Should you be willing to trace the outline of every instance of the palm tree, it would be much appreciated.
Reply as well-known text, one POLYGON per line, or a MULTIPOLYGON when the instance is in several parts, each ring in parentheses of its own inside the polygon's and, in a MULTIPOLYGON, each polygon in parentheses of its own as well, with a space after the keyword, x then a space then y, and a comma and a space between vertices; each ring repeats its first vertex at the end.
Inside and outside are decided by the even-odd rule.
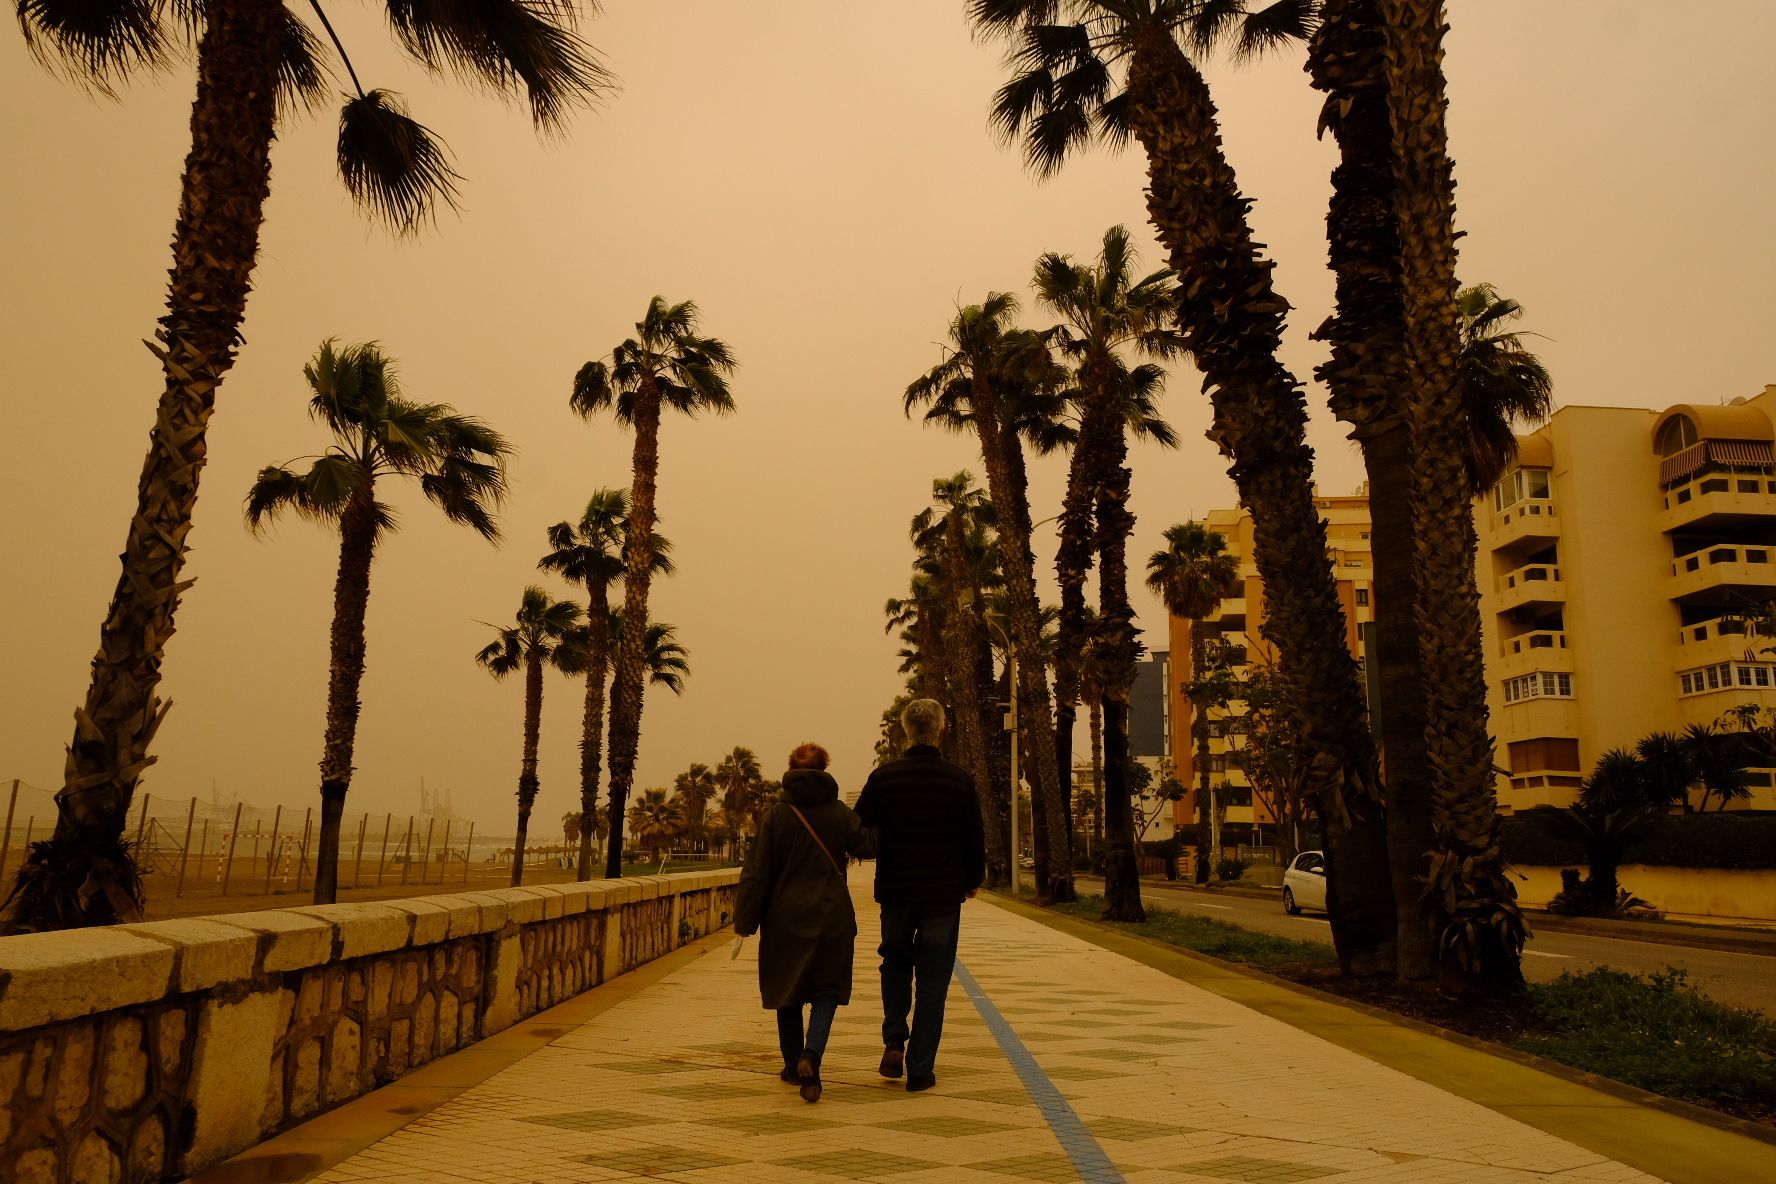
MULTIPOLYGON (((1388 837, 1395 895, 1401 903, 1419 897, 1435 841, 1430 821, 1424 685, 1420 666, 1415 553, 1414 457, 1405 404, 1407 374, 1400 232, 1394 218, 1396 162, 1387 90, 1386 37, 1377 0, 1327 0, 1310 43, 1309 70, 1316 87, 1328 93, 1321 122, 1332 129, 1341 149, 1328 221, 1329 252, 1338 278, 1338 312, 1315 334, 1332 345, 1332 357, 1316 373, 1329 386, 1334 413, 1352 425, 1368 469, 1374 543, 1377 643, 1373 654, 1381 693, 1373 720, 1385 754, 1388 837)), ((1522 310, 1485 284, 1462 289, 1456 296, 1461 345, 1457 363, 1467 419, 1467 488, 1477 494, 1498 480, 1516 452, 1513 422, 1539 421, 1551 411, 1551 380, 1537 358, 1522 348, 1519 334, 1499 330, 1522 310)), ((1398 917, 1398 974, 1404 978, 1427 978, 1436 967, 1435 918, 1402 904, 1398 917)))
POLYGON ((656 863, 661 862, 661 849, 684 830, 685 819, 681 812, 682 803, 668 798, 667 790, 661 788, 649 788, 628 808, 627 819, 628 830, 638 842, 651 849, 656 863))
POLYGON ((569 675, 583 672, 585 648, 574 644, 574 634, 582 629, 583 609, 573 601, 554 601, 544 589, 533 584, 525 589, 513 626, 501 627, 493 641, 477 652, 474 659, 498 679, 523 669, 525 680, 522 758, 517 790, 518 810, 512 880, 513 887, 521 884, 528 823, 539 788, 537 765, 545 663, 569 675))
POLYGON ((991 520, 991 504, 965 469, 948 478, 934 479, 931 497, 944 512, 929 507, 913 518, 910 533, 923 562, 929 563, 943 597, 941 653, 947 701, 953 721, 957 762, 975 776, 979 791, 990 868, 1005 868, 1004 836, 999 833, 996 816, 977 666, 978 641, 974 624, 975 614, 984 610, 983 592, 968 544, 970 533, 991 520))
MULTIPOLYGON (((597 793, 603 742, 605 691, 609 675, 610 585, 622 574, 628 517, 628 497, 624 491, 606 488, 594 493, 578 523, 560 522, 547 529, 550 552, 539 561, 539 569, 559 574, 569 582, 588 590, 586 683, 580 747, 581 809, 588 812, 597 809, 597 793)), ((653 573, 667 576, 673 572, 670 541, 655 533, 650 548, 653 573)), ((581 836, 576 877, 582 881, 591 879, 592 837, 588 831, 581 836)))
POLYGON ((1647 734, 1636 743, 1634 753, 1641 763, 1648 800, 1666 808, 1676 805, 1686 814, 1693 812, 1689 791, 1698 779, 1695 758, 1697 749, 1682 735, 1663 731, 1647 734))
POLYGON ((950 348, 945 359, 908 386, 903 404, 909 414, 917 407, 929 407, 925 417, 952 428, 966 422, 978 437, 997 525, 1010 612, 1011 640, 1024 659, 1019 664, 1020 717, 1027 718, 1033 733, 1031 770, 1035 797, 1035 877, 1038 900, 1059 902, 1074 899, 1067 803, 1062 795, 1054 744, 1054 726, 1044 665, 1031 657, 1040 652, 1040 611, 1035 588, 1030 518, 1022 448, 1012 426, 1027 413, 1017 405, 1055 380, 1055 369, 1039 336, 1010 327, 1018 302, 1008 293, 990 293, 983 303, 962 308, 950 325, 950 348))
POLYGON ((736 746, 732 751, 722 756, 713 773, 721 791, 720 809, 726 826, 735 844, 745 834, 747 824, 753 816, 756 800, 762 792, 762 771, 756 754, 747 747, 736 746))
POLYGON ((1305 34, 1311 5, 1278 2, 1252 14, 1240 0, 970 0, 970 18, 981 33, 1010 40, 1013 78, 996 93, 992 121, 1007 138, 1022 136, 1027 160, 1038 173, 1053 174, 1073 151, 1100 137, 1117 144, 1132 136, 1142 144, 1148 163, 1147 211, 1179 279, 1176 296, 1183 349, 1201 369, 1214 411, 1212 435, 1226 456, 1242 502, 1255 516, 1257 566, 1269 595, 1267 630, 1285 657, 1293 703, 1314 745, 1313 787, 1328 825, 1329 902, 1341 965, 1351 974, 1392 971, 1395 920, 1375 748, 1363 718, 1363 695, 1326 551, 1324 526, 1314 502, 1312 452, 1305 439, 1306 409, 1300 384, 1276 358, 1288 302, 1277 293, 1246 216, 1249 206, 1222 151, 1217 113, 1206 83, 1192 56, 1231 40, 1248 52, 1305 34))
POLYGON ((1691 724, 1685 728, 1683 740, 1690 753, 1696 779, 1704 788, 1700 808, 1705 811, 1710 795, 1718 795, 1723 813, 1730 801, 1748 798, 1751 793, 1747 772, 1747 752, 1739 735, 1724 730, 1716 724, 1691 724))
MULTIPOLYGON (((722 414, 735 409, 727 381, 736 364, 727 346, 715 338, 698 336, 698 309, 689 301, 669 305, 656 295, 635 327, 637 334, 614 347, 609 362, 589 361, 575 375, 569 406, 584 418, 611 409, 619 423, 635 428, 628 534, 625 549, 624 612, 630 620, 647 620, 649 590, 654 567, 651 543, 654 536, 659 427, 664 406, 690 416, 704 410, 722 414)), ((633 782, 646 673, 643 631, 628 635, 616 656, 610 717, 610 817, 621 818, 633 782)), ((617 852, 607 857, 607 876, 620 875, 620 844, 612 844, 617 852)))
POLYGON ((684 815, 691 824, 690 832, 692 837, 700 839, 705 837, 708 819, 708 806, 716 793, 717 787, 713 771, 705 764, 693 763, 686 772, 678 774, 674 781, 673 796, 684 803, 684 815))
POLYGON ((315 903, 332 903, 336 898, 340 824, 351 779, 361 683, 365 662, 365 621, 373 554, 381 537, 396 526, 392 509, 378 500, 377 484, 380 478, 416 478, 424 495, 448 517, 489 539, 498 538, 492 511, 506 493, 505 464, 511 452, 505 440, 480 421, 455 414, 448 405, 419 403, 403 397, 392 363, 374 342, 338 347, 328 339, 303 371, 311 393, 310 414, 332 432, 333 446, 301 472, 283 465, 261 469, 245 501, 247 525, 257 533, 284 511, 338 526, 341 553, 335 583, 325 738, 320 766, 322 814, 316 861, 315 903))
POLYGON ((1502 477, 1517 453, 1516 426, 1532 426, 1546 420, 1553 410, 1552 377, 1538 357, 1522 346, 1522 333, 1501 328, 1523 316, 1522 306, 1515 300, 1501 296, 1491 284, 1482 283, 1461 288, 1456 296, 1459 340, 1457 366, 1467 420, 1467 469, 1472 493, 1482 493, 1502 477))
MULTIPOLYGON (((108 95, 124 79, 165 68, 195 41, 197 80, 164 315, 150 347, 161 361, 163 383, 122 557, 122 571, 105 616, 84 704, 77 708, 54 836, 27 861, 27 871, 48 861, 72 874, 72 885, 134 881, 120 840, 133 793, 168 705, 157 696, 161 667, 183 587, 182 573, 217 392, 236 357, 270 183, 270 148, 284 122, 321 102, 328 86, 321 40, 280 0, 140 0, 95 4, 87 0, 32 0, 17 7, 26 42, 41 61, 108 95)), ((401 48, 431 69, 449 68, 504 95, 528 94, 533 120, 545 131, 559 130, 569 109, 607 89, 607 74, 571 29, 572 6, 511 0, 449 5, 388 1, 389 23, 401 48)), ((336 38, 332 38, 356 90, 342 110, 337 156, 343 181, 357 202, 402 233, 415 233, 455 199, 458 177, 442 144, 388 90, 363 91, 336 38)), ((134 916, 140 903, 127 889, 107 889, 68 898, 56 909, 68 924, 101 924, 134 916)), ((330 38, 333 32, 317 2, 313 6, 330 38)))
POLYGON ((1653 790, 1647 763, 1634 753, 1619 748, 1604 753, 1582 785, 1577 805, 1563 809, 1547 807, 1530 810, 1530 817, 1551 833, 1578 841, 1585 849, 1589 873, 1581 900, 1575 902, 1586 912, 1607 916, 1616 913, 1619 890, 1617 871, 1626 845, 1660 816, 1662 810, 1651 797, 1653 790))
POLYGON ((585 815, 582 811, 566 812, 562 818, 564 841, 566 845, 572 847, 580 841, 580 836, 590 829, 583 826, 585 815))
MULTIPOLYGON (((1200 682, 1208 660, 1208 649, 1204 621, 1219 610, 1220 602, 1238 593, 1242 582, 1238 560, 1226 552, 1226 537, 1195 521, 1170 526, 1164 533, 1165 548, 1149 556, 1147 584, 1161 599, 1169 613, 1190 621, 1191 683, 1200 682)), ((1211 858, 1219 855, 1219 846, 1211 841, 1213 811, 1207 711, 1205 702, 1195 702, 1192 714, 1192 734, 1198 778, 1198 817, 1204 855, 1197 860, 1196 881, 1207 882, 1211 858)))
POLYGON ((1381 0, 1386 89, 1394 159, 1394 220, 1400 243, 1405 407, 1413 454, 1414 546, 1432 829, 1437 840, 1424 883, 1442 953, 1441 972, 1450 987, 1472 991, 1512 990, 1522 984, 1521 952, 1527 933, 1499 848, 1493 745, 1488 731, 1481 628, 1475 570, 1477 539, 1470 506, 1472 442, 1457 301, 1453 168, 1448 154, 1442 55, 1442 7, 1398 0, 1381 0))
POLYGON ((1108 920, 1140 920, 1143 916, 1132 834, 1121 824, 1128 818, 1128 708, 1138 646, 1126 584, 1126 544, 1133 520, 1127 509, 1130 473, 1126 465, 1127 429, 1171 447, 1177 442, 1169 427, 1153 412, 1153 396, 1163 385, 1164 371, 1152 364, 1129 369, 1122 352, 1164 359, 1179 353, 1181 336, 1173 329, 1172 272, 1163 268, 1137 280, 1131 275, 1137 259, 1126 227, 1114 226, 1105 232, 1096 265, 1081 267, 1066 256, 1046 253, 1037 262, 1033 284, 1040 303, 1062 319, 1051 337, 1073 364, 1081 426, 1069 473, 1056 566, 1061 589, 1061 643, 1056 670, 1057 759, 1064 778, 1070 775, 1077 665, 1084 615, 1084 585, 1094 541, 1100 556, 1100 641, 1104 663, 1105 716, 1108 727, 1106 801, 1105 895, 1108 920))

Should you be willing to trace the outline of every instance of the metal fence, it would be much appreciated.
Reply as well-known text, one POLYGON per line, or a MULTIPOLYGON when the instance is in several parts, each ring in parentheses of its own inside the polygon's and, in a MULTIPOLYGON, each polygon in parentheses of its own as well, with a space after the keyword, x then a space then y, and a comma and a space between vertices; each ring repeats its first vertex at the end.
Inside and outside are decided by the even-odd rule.
MULTIPOLYGON (((174 897, 261 895, 301 891, 313 882, 320 810, 313 806, 260 806, 244 802, 160 797, 144 792, 137 795, 126 831, 145 873, 156 877, 160 893, 171 883, 174 897)), ((474 822, 447 815, 409 815, 354 813, 342 818, 338 878, 340 888, 466 882, 478 847, 484 861, 492 862, 511 850, 484 836, 477 845, 474 822)), ((8 873, 22 865, 29 842, 50 837, 57 817, 53 791, 14 779, 8 788, 3 782, 5 824, 0 829, 0 896, 8 873)))

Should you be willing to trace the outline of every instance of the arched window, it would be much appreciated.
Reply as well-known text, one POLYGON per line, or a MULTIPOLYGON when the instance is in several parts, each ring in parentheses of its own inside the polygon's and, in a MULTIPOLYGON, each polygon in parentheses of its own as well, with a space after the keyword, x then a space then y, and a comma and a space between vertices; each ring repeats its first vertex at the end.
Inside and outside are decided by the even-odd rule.
POLYGON ((1666 422, 1660 430, 1655 443, 1656 450, 1661 457, 1670 457, 1697 443, 1699 438, 1696 426, 1693 420, 1687 415, 1676 415, 1666 422))

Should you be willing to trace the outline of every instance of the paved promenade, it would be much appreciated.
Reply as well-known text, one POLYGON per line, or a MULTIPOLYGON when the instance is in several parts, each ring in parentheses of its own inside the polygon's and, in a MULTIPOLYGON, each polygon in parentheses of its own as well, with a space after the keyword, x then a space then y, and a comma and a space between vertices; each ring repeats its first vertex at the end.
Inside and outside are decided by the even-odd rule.
MULTIPOLYGON (((826 1096, 811 1106, 778 1079, 773 1024, 756 997, 756 941, 731 961, 729 938, 711 938, 561 1006, 197 1177, 200 1184, 247 1182, 567 1184, 619 1180, 822 1182, 869 1180, 964 1182, 1058 1181, 1472 1184, 1655 1181, 1661 1179, 1488 1107, 1437 1087, 1236 1001, 1241 990, 1287 991, 1240 977, 1231 988, 1204 987, 984 900, 965 905, 960 959, 933 1091, 913 1095, 874 1072, 880 1049, 874 913, 865 870, 853 874, 860 922, 856 996, 840 1014, 825 1063, 826 1096)), ((1757 1174, 1736 1144, 1776 1154, 1776 1149, 1598 1094, 1605 1120, 1577 1119, 1592 1145, 1643 1120, 1693 1126, 1703 1173, 1711 1155, 1757 1174)), ((1488 1056, 1511 1071, 1554 1082, 1561 1107, 1576 1086, 1488 1056)), ((1307 1012, 1342 1010, 1303 997, 1307 1012)), ((1519 1084, 1509 1102, 1535 1104, 1519 1084)), ((1345 1025, 1379 1025, 1351 1013, 1345 1025)))

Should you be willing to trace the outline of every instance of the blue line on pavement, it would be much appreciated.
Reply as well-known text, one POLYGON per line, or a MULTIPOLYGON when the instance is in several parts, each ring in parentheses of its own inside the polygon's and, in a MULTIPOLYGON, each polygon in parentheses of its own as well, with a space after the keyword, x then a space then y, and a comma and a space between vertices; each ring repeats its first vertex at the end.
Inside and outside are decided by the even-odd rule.
POLYGON ((1081 1179, 1089 1184, 1126 1184, 1125 1180, 1063 1095, 1044 1072, 1030 1051, 965 966, 959 960, 955 966, 955 974, 1037 1107, 1071 1160, 1081 1179))

